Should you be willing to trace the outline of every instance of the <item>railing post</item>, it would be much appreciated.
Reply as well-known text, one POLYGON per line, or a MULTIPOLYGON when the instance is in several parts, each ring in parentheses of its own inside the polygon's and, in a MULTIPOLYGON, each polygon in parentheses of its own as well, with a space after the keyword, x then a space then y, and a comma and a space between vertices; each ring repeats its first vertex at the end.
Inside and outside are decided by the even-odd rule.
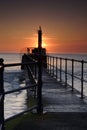
POLYGON ((61 75, 62 71, 62 58, 60 58, 60 83, 62 80, 62 73, 61 75))
POLYGON ((50 67, 49 56, 48 57, 48 72, 49 74, 50 67))
POLYGON ((50 57, 50 75, 51 73, 51 55, 50 57))
POLYGON ((34 69, 35 73, 35 80, 37 76, 36 77, 37 72, 36 74, 37 67, 36 69, 37 66, 35 62, 34 66, 35 70, 34 69))
POLYGON ((54 56, 53 58, 53 78, 54 76, 54 56))
POLYGON ((56 58, 56 80, 57 78, 57 56, 56 58))
POLYGON ((49 60, 50 60, 49 56, 47 56, 48 58, 48 74, 50 71, 50 64, 49 60))
POLYGON ((3 65, 3 61, 5 60, 1 59, 0 60, 0 130, 5 130, 4 123, 4 91, 3 78, 3 72, 4 70, 3 65))
POLYGON ((72 58, 72 92, 74 88, 74 60, 72 58))
POLYGON ((67 86, 67 59, 65 59, 65 86, 67 86))
POLYGON ((47 56, 46 55, 47 59, 47 72, 49 72, 49 57, 47 56))
POLYGON ((42 33, 41 26, 38 31, 38 81, 37 94, 37 112, 38 114, 42 114, 43 112, 42 98, 42 58, 41 54, 42 46, 42 33))
POLYGON ((39 53, 38 60, 38 82, 37 95, 37 106, 38 104, 37 110, 38 115, 39 114, 43 113, 43 109, 42 100, 42 62, 41 55, 39 53))
POLYGON ((83 69, 84 65, 84 61, 82 59, 81 64, 81 99, 83 99, 83 72, 84 74, 83 69))

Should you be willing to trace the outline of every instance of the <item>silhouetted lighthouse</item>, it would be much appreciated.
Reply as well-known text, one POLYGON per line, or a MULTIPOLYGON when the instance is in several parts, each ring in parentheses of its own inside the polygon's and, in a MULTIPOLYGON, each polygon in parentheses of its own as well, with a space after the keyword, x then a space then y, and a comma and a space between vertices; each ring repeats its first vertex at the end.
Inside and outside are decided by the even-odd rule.
POLYGON ((40 25, 38 32, 38 48, 42 48, 42 32, 41 27, 40 25))

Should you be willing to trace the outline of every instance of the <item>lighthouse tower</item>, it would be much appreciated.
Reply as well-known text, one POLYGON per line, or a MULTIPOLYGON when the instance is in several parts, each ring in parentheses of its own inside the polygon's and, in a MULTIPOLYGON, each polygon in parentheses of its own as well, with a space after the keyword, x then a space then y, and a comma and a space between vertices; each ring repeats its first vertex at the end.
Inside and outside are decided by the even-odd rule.
POLYGON ((32 48, 32 53, 35 55, 37 55, 40 51, 41 55, 46 55, 46 48, 43 48, 42 45, 42 31, 41 26, 39 26, 38 33, 38 47, 33 49, 32 48))
POLYGON ((41 27, 40 25, 38 32, 38 48, 40 48, 41 50, 42 46, 42 32, 41 27))

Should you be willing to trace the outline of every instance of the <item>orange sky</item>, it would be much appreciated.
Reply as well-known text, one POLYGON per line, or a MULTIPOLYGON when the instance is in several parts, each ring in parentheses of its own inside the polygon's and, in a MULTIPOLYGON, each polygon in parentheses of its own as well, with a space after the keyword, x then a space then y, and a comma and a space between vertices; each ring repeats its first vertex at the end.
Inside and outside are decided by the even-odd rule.
POLYGON ((37 41, 37 32, 39 25, 41 25, 43 33, 43 45, 44 43, 47 50, 47 52, 62 53, 87 53, 87 1, 85 0, 45 0, 47 1, 39 0, 28 0, 14 0, 16 1, 9 0, 5 0, 0 2, 0 52, 18 52, 20 53, 23 48, 28 47, 36 47, 37 41))

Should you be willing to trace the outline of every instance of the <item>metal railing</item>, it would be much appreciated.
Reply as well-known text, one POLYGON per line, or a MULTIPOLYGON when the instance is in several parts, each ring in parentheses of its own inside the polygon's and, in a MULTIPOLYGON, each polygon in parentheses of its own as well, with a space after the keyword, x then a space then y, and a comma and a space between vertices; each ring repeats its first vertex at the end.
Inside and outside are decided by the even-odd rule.
POLYGON ((39 113, 38 110, 41 112, 42 112, 41 110, 42 106, 41 105, 43 104, 39 104, 42 102, 41 99, 38 99, 39 95, 39 93, 41 97, 41 94, 42 93, 38 92, 42 84, 40 84, 41 78, 42 78, 40 72, 39 73, 40 65, 38 69, 38 64, 41 64, 39 59, 38 63, 37 61, 24 62, 20 63, 6 64, 3 63, 4 60, 2 59, 0 59, 0 130, 5 130, 5 126, 4 128, 5 124, 4 126, 5 122, 6 122, 12 119, 25 113, 34 109, 37 109, 37 113, 39 113), (4 119, 4 101, 5 95, 13 93, 21 90, 26 90, 31 88, 34 88, 34 91, 36 95, 37 100, 36 105, 33 106, 24 111, 17 114, 13 116, 6 119, 4 119), (5 91, 4 90, 4 75, 3 77, 4 72, 4 68, 9 67, 13 67, 16 66, 24 66, 24 69, 27 70, 28 76, 30 80, 30 82, 31 82, 33 83, 25 87, 16 89, 15 90, 5 91))
POLYGON ((80 84, 80 88, 81 90, 80 92, 82 100, 84 96, 84 83, 87 83, 87 81, 85 77, 84 76, 85 68, 86 70, 87 61, 81 60, 77 60, 65 58, 51 56, 47 55, 46 58, 47 56, 47 72, 52 76, 57 79, 57 81, 61 82, 62 83, 67 87, 67 86, 71 86, 71 89, 73 92, 75 87, 76 89, 75 80, 79 80, 80 84), (78 68, 78 72, 77 74, 77 70, 78 68))
POLYGON ((23 114, 24 113, 36 108, 37 109, 37 113, 41 113, 43 111, 42 100, 42 91, 41 93, 42 87, 42 63, 48 73, 55 78, 61 83, 65 85, 65 87, 70 86, 71 86, 72 93, 76 88, 75 81, 76 79, 80 81, 80 87, 81 91, 80 92, 82 100, 84 96, 84 83, 87 83, 86 77, 84 77, 85 69, 86 69, 87 61, 79 60, 69 59, 58 57, 49 56, 49 55, 44 56, 45 61, 40 58, 43 56, 39 55, 38 54, 38 59, 37 61, 33 59, 33 60, 28 56, 26 57, 29 58, 25 61, 29 61, 27 62, 23 61, 22 63, 9 64, 5 64, 3 63, 3 59, 0 59, 0 130, 5 130, 4 125, 5 122, 23 114), (13 116, 5 120, 4 119, 4 99, 5 95, 16 92, 22 90, 28 89, 30 88, 34 88, 34 91, 36 95, 37 101, 36 105, 28 109, 13 116), (16 90, 6 91, 5 93, 4 88, 4 81, 3 83, 4 76, 3 78, 4 68, 7 67, 12 67, 15 66, 21 66, 26 70, 30 80, 32 83, 32 84, 22 88, 14 89, 16 90), (80 74, 77 73, 79 72, 80 74), (30 60, 28 59, 30 58, 30 60), (71 84, 70 82, 71 80, 71 84))

